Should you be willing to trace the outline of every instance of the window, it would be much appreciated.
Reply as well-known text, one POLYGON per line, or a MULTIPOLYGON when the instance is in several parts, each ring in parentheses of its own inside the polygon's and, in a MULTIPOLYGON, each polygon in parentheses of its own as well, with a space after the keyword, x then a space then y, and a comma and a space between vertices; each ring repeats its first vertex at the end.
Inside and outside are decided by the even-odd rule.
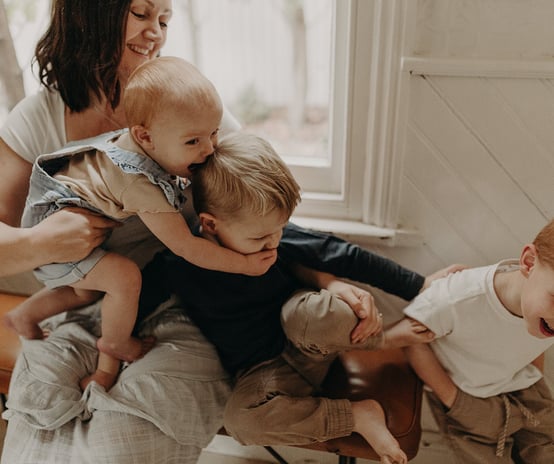
MULTIPOLYGON (((180 2, 176 0, 177 11, 183 18, 173 18, 170 38, 164 52, 190 57, 213 82, 231 111, 240 121, 244 128, 270 140, 278 152, 289 164, 307 196, 339 197, 342 191, 344 158, 343 135, 329 130, 334 121, 344 121, 344 105, 334 104, 331 86, 336 77, 343 82, 346 69, 347 41, 339 39, 340 49, 333 55, 334 35, 344 33, 350 2, 331 0, 189 0, 180 2), (183 32, 179 38, 173 36, 175 22, 184 22, 183 32), (338 70, 335 76, 331 73, 332 69, 338 70), (329 112, 332 107, 336 115, 329 112)), ((337 95, 336 101, 345 102, 344 96, 337 95)), ((344 85, 338 88, 344 93, 344 85)))
POLYGON ((192 58, 216 85, 230 109, 246 127, 268 138, 291 167, 304 191, 303 201, 298 210, 299 215, 343 220, 389 228, 396 228, 396 207, 402 136, 401 93, 404 88, 400 67, 408 5, 400 0, 203 0, 175 1, 182 19, 174 18, 171 33, 181 28, 181 38, 171 37, 165 52, 192 58), (302 124, 292 127, 299 122, 298 111, 303 112, 302 124), (184 28, 174 25, 183 20, 184 28))

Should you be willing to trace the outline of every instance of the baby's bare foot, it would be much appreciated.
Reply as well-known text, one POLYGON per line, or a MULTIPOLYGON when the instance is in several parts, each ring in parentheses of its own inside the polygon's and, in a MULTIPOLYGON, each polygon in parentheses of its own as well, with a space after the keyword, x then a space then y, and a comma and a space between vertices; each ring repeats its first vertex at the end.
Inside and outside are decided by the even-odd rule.
POLYGON ((19 335, 28 339, 41 339, 46 338, 47 334, 41 328, 38 323, 31 320, 25 314, 18 310, 15 309, 5 314, 2 319, 3 324, 8 328, 15 331, 19 335))
POLYGON ((138 340, 142 341, 142 352, 140 357, 142 357, 153 348, 156 342, 156 338, 153 336, 149 336, 138 340))
POLYGON ((404 318, 385 329, 383 347, 384 349, 395 348, 399 348, 420 343, 428 343, 434 340, 434 333, 418 321, 407 317, 404 318))
POLYGON ((384 412, 380 404, 374 400, 369 399, 352 403, 352 407, 354 418, 354 430, 360 434, 372 447, 381 459, 381 463, 392 464, 407 464, 407 457, 400 447, 397 441, 388 429, 384 412))
POLYGON ((141 358, 149 351, 151 350, 155 343, 155 337, 147 337, 143 339, 139 339, 131 336, 127 341, 123 341, 116 343, 107 343, 103 336, 97 340, 97 347, 101 352, 105 353, 114 358, 124 361, 131 362, 141 358))

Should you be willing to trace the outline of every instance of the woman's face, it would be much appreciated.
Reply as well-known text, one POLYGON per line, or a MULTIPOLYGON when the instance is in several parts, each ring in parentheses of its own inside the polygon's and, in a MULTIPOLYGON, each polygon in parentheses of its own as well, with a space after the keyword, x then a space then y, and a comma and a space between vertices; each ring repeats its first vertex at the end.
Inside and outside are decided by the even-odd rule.
POLYGON ((172 15, 172 0, 132 0, 128 16, 124 41, 124 48, 120 68, 120 77, 125 79, 142 63, 156 57, 158 53, 165 43, 167 36, 167 27, 172 15))

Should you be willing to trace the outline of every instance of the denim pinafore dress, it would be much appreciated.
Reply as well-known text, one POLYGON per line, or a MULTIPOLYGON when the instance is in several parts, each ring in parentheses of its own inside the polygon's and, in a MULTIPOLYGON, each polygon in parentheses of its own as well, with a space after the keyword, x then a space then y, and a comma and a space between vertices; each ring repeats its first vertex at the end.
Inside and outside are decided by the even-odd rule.
MULTIPOLYGON (((105 153, 113 163, 126 173, 146 176, 151 183, 161 188, 168 202, 177 209, 181 209, 185 202, 184 191, 191 181, 167 173, 153 160, 145 155, 124 150, 117 146, 112 142, 128 130, 124 129, 71 143, 56 152, 39 156, 33 165, 28 194, 22 220, 22 227, 32 227, 64 207, 73 206, 85 208, 103 215, 104 213, 77 195, 63 183, 53 177, 67 162, 67 158, 77 154, 94 150, 105 153)), ((34 270, 36 277, 50 288, 68 285, 82 279, 107 251, 97 247, 89 256, 78 262, 49 264, 34 270)))

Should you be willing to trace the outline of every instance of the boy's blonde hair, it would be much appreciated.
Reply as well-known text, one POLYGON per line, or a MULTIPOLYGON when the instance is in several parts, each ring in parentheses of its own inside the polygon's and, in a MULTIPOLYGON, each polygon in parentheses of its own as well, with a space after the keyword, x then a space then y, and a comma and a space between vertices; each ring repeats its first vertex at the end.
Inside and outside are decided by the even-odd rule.
POLYGON ((536 237, 533 242, 536 248, 538 257, 542 263, 547 265, 554 269, 554 220, 551 220, 547 225, 543 227, 536 237))
POLYGON ((222 105, 221 100, 213 84, 192 64, 180 58, 174 57, 160 57, 140 65, 130 76, 124 94, 123 101, 128 127, 139 125, 150 127, 152 119, 163 112, 174 111, 181 113, 186 117, 188 112, 201 111, 204 107, 217 108, 222 112, 222 105))
POLYGON ((216 147, 214 153, 194 175, 192 182, 193 201, 197 213, 209 213, 225 219, 239 219, 247 215, 256 216, 263 216, 277 209, 288 219, 300 201, 300 188, 289 169, 272 147, 267 141, 257 136, 240 132, 236 132, 222 138, 216 147))

